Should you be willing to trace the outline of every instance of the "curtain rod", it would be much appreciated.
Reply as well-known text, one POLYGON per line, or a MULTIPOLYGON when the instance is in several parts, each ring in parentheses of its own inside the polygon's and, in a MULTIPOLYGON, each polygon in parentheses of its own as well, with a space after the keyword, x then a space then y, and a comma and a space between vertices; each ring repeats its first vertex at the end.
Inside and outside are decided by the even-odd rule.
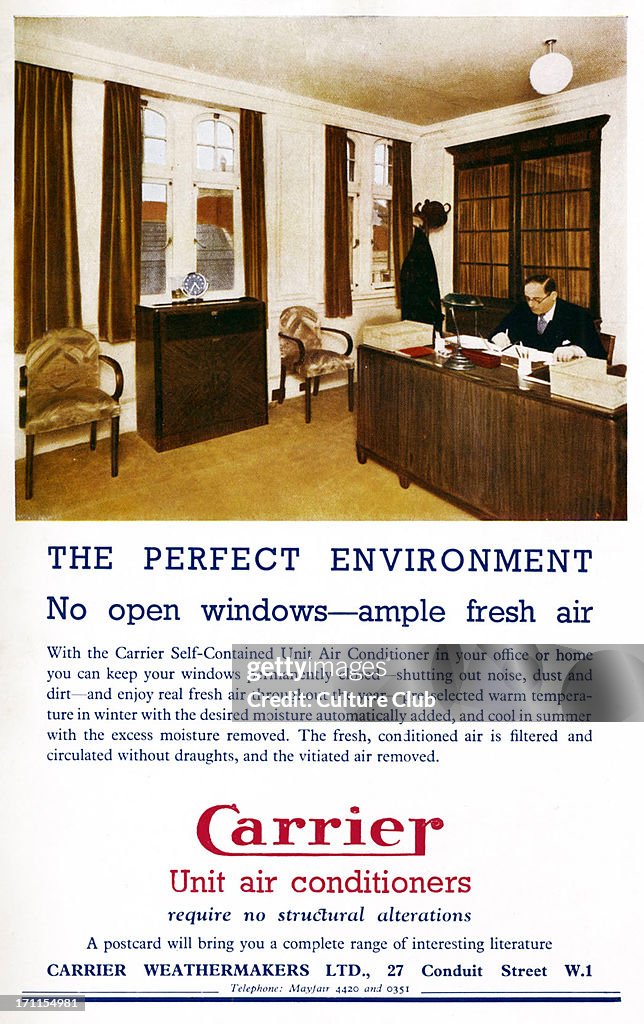
POLYGON ((348 128, 343 125, 327 125, 330 127, 338 127, 348 132, 359 134, 377 139, 382 139, 386 141, 411 141, 406 139, 402 139, 383 133, 375 133, 353 128, 348 128))

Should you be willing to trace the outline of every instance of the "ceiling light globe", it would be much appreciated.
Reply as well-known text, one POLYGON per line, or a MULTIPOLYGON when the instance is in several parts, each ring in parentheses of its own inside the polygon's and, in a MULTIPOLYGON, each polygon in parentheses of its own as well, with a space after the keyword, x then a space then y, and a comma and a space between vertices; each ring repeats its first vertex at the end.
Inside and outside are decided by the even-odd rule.
POLYGON ((553 94, 562 91, 571 81, 573 74, 573 67, 571 61, 563 54, 556 52, 550 52, 536 59, 529 72, 530 81, 535 91, 543 95, 553 94))

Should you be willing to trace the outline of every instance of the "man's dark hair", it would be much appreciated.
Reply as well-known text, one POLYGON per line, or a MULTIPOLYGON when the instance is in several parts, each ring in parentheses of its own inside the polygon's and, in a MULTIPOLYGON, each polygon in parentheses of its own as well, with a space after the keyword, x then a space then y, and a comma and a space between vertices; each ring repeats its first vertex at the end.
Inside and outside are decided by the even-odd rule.
POLYGON ((546 294, 551 294, 552 292, 557 290, 557 285, 555 279, 549 275, 545 274, 534 274, 527 278, 524 283, 524 286, 531 283, 535 283, 543 285, 544 290, 546 294))

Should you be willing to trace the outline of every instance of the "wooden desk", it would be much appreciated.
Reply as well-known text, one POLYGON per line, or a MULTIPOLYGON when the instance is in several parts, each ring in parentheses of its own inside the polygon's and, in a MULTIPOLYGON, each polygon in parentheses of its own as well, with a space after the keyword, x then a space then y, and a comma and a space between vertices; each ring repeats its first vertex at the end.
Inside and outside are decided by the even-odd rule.
POLYGON ((358 404, 357 459, 363 464, 370 456, 397 473, 403 488, 414 482, 487 519, 528 520, 618 520, 626 518, 626 406, 612 411, 551 396, 548 387, 536 384, 519 389, 515 370, 506 366, 490 369, 447 370, 437 355, 415 360, 371 345, 358 347, 358 404))

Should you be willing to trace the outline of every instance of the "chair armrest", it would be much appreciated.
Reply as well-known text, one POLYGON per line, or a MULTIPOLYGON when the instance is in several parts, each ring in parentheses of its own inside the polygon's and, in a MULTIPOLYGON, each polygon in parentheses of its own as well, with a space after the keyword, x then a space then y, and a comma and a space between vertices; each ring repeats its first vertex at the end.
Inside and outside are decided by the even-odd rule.
POLYGON ((305 359, 306 354, 306 350, 304 345, 301 339, 295 337, 287 334, 283 332, 279 332, 278 336, 294 343, 298 346, 299 356, 298 363, 305 359))
POLYGON ((26 411, 27 407, 26 402, 27 376, 26 365, 21 365, 19 371, 19 388, 21 393, 19 396, 19 424, 20 428, 24 428, 26 425, 26 411))
POLYGON ((346 339, 347 345, 344 355, 350 355, 353 349, 353 340, 350 334, 342 330, 322 326, 320 329, 324 332, 338 334, 346 339))
POLYGON ((626 377, 627 373, 627 366, 624 364, 614 364, 607 366, 607 374, 613 376, 626 377))
POLYGON ((120 399, 123 391, 124 383, 124 379, 122 369, 117 360, 109 356, 99 352, 99 360, 104 362, 112 368, 115 376, 115 389, 111 397, 116 400, 120 399))

